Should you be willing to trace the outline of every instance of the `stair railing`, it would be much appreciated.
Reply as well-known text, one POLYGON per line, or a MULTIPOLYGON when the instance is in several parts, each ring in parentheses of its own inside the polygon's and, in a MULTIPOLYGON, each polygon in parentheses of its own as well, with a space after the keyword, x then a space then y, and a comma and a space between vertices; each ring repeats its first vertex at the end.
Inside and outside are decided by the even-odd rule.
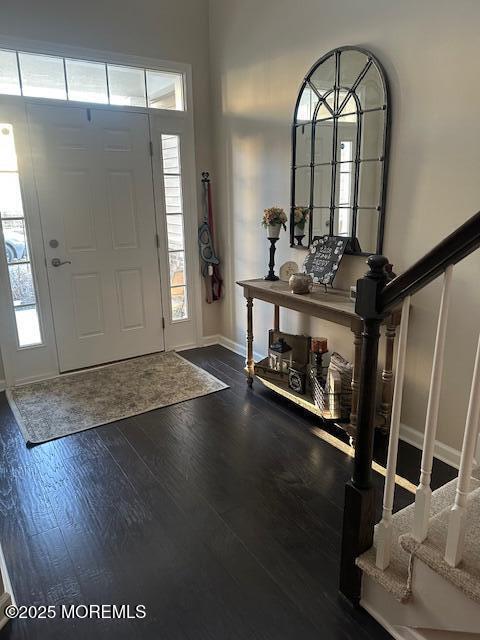
MULTIPOLYGON (((361 572, 355 563, 357 557, 372 546, 375 521, 375 494, 372 482, 372 469, 379 329, 382 321, 391 310, 402 305, 402 317, 397 358, 396 375, 382 517, 378 530, 376 564, 382 571, 389 566, 392 541, 392 516, 407 338, 410 297, 444 273, 444 282, 438 320, 423 446, 420 481, 416 492, 413 534, 418 541, 424 540, 427 534, 430 515, 431 491, 430 483, 437 426, 453 266, 480 247, 480 212, 478 212, 401 275, 388 283, 385 268, 388 261, 384 256, 372 256, 367 260, 370 270, 357 283, 356 313, 363 319, 362 350, 359 377, 357 424, 354 465, 352 479, 345 487, 345 495, 340 576, 340 591, 353 603, 360 602, 361 572)), ((473 458, 473 443, 477 435, 480 410, 480 356, 478 352, 468 414, 457 493, 449 532, 450 546, 447 542, 447 561, 458 564, 463 544, 466 502, 473 458)))

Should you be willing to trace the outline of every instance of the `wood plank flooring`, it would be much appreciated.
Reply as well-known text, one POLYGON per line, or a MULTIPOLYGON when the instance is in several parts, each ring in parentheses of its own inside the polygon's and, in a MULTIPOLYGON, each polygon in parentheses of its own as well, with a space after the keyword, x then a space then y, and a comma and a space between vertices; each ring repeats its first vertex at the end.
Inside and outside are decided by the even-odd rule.
MULTIPOLYGON (((27 449, 3 394, 0 398, 0 535, 18 605, 98 604, 145 604, 145 620, 15 620, 0 633, 5 640, 135 639, 150 640, 319 640, 360 640, 389 638, 388 634, 363 611, 351 609, 337 594, 340 541, 344 486, 352 471, 352 459, 314 435, 311 428, 322 422, 256 384, 252 392, 246 388, 242 358, 217 345, 181 354, 231 385, 228 390, 27 449)), ((418 482, 419 451, 402 443, 398 471, 413 482, 418 482)), ((453 469, 436 461, 433 476, 436 486, 455 476, 453 469)), ((396 508, 402 508, 413 499, 408 491, 397 489, 396 508)), ((377 437, 376 456, 381 463, 385 457, 385 437, 377 437)), ((379 489, 378 511, 383 477, 374 476, 379 489)))

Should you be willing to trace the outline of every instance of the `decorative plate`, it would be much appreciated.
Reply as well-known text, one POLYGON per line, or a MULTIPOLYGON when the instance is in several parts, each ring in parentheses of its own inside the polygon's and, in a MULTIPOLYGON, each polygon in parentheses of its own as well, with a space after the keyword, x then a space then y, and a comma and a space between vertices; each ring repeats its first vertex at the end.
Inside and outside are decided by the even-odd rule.
POLYGON ((288 282, 291 275, 299 271, 299 267, 297 263, 293 261, 287 261, 280 267, 279 272, 279 276, 281 281, 288 282))

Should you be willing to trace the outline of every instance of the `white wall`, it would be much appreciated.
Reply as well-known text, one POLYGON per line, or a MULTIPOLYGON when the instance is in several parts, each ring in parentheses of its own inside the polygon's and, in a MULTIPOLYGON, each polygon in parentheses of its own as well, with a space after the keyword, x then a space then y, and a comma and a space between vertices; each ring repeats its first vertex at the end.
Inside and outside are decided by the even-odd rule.
MULTIPOLYGON (((13 38, 22 38, 141 56, 192 64, 194 114, 196 138, 196 161, 198 172, 211 167, 211 140, 208 41, 208 0, 144 0, 138 2, 123 0, 102 0, 78 2, 66 2, 62 0, 21 0, 3 0, 0 4, 0 33, 13 38)), ((206 335, 218 333, 219 329, 218 315, 215 309, 203 304, 204 331, 206 335)), ((0 367, 0 380, 4 377, 0 367)), ((199 211, 202 215, 199 199, 199 211)))
MULTIPOLYGON (((230 264, 225 277, 229 284, 223 311, 224 334, 235 342, 244 342, 246 313, 240 289, 233 284, 236 279, 258 277, 266 271, 267 243, 259 222, 264 207, 275 205, 289 207, 290 125, 295 100, 302 78, 316 59, 332 48, 347 44, 364 46, 376 54, 387 70, 392 90, 393 133, 384 250, 399 273, 480 208, 479 176, 480 172, 478 59, 480 4, 477 0, 402 0, 298 0, 210 0, 210 21, 214 127, 217 182, 222 186, 216 209, 222 212, 222 252, 230 264)), ((460 447, 476 338, 480 325, 480 251, 456 268, 439 431, 439 439, 449 446, 460 447)), ((439 295, 439 282, 415 297, 402 421, 419 431, 423 429, 439 295)), ((331 347, 351 357, 349 332, 326 324, 312 326, 291 312, 283 327, 329 335, 331 347)), ((265 348, 267 330, 271 325, 271 308, 258 302, 255 324, 256 347, 265 348)), ((362 259, 346 258, 336 285, 348 287, 365 268, 362 259)), ((278 244, 278 264, 292 258, 301 263, 303 257, 289 247, 286 233, 278 244)))

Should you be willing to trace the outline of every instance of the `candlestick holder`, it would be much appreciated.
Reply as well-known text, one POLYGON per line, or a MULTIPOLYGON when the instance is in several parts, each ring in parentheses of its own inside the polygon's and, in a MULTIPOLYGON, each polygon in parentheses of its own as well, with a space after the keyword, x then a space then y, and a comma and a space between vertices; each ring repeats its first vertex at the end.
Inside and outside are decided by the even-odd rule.
POLYGON ((278 241, 278 237, 269 237, 270 244, 269 255, 269 270, 268 275, 263 278, 267 281, 276 281, 280 278, 274 273, 275 260, 276 242, 278 241))

